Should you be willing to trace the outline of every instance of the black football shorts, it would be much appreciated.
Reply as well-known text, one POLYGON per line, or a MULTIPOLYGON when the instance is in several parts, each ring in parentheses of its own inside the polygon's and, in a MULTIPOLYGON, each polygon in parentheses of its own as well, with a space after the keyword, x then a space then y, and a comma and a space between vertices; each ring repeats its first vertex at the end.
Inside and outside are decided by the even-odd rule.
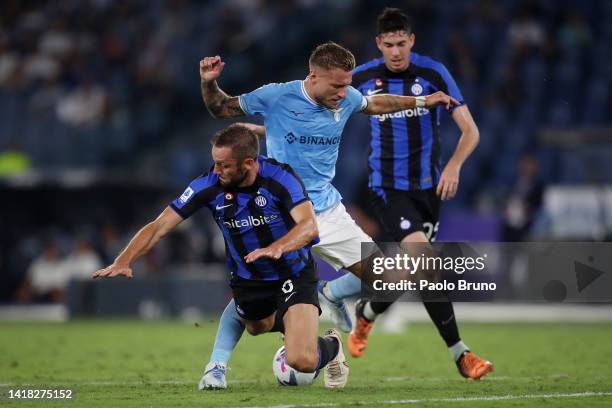
POLYGON ((266 318, 276 311, 282 318, 290 306, 297 304, 311 304, 317 307, 321 313, 317 294, 318 275, 315 263, 311 256, 311 260, 298 276, 291 276, 285 279, 268 281, 264 280, 253 280, 235 277, 229 282, 233 292, 237 312, 243 319, 256 321, 266 318))
POLYGON ((383 189, 380 193, 370 189, 371 198, 378 216, 387 236, 396 242, 400 242, 405 236, 421 230, 431 242, 435 241, 439 223, 440 200, 433 188, 424 190, 407 191, 391 189, 383 189))

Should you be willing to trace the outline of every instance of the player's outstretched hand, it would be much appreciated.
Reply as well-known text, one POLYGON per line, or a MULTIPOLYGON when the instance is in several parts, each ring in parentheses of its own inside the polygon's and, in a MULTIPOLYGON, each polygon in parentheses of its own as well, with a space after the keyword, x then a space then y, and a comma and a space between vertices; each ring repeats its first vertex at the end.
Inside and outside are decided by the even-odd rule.
POLYGON ((454 197, 458 189, 460 168, 457 166, 449 162, 442 172, 436 191, 437 195, 442 200, 448 200, 454 197))
POLYGON ((105 277, 111 278, 117 276, 123 275, 130 279, 133 278, 133 273, 132 269, 128 266, 124 266, 113 264, 103 269, 99 270, 93 274, 92 278, 105 277))
POLYGON ((200 74, 201 80, 207 82, 215 80, 219 77, 225 65, 220 56, 216 56, 212 57, 206 57, 200 61, 200 74))
POLYGON ((448 95, 441 91, 439 91, 425 97, 425 104, 426 108, 432 108, 438 105, 444 105, 447 111, 453 107, 453 106, 457 106, 461 103, 454 98, 448 95))
POLYGON ((253 251, 246 256, 245 255, 245 260, 247 263, 251 263, 262 257, 270 258, 276 260, 280 259, 282 255, 282 251, 280 248, 269 246, 270 247, 260 248, 253 251))

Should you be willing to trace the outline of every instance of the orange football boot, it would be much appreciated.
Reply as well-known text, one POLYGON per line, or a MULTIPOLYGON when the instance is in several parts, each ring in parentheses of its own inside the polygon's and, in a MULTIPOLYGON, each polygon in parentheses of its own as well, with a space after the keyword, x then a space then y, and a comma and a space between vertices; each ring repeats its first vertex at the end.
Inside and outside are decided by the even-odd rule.
POLYGON ((356 305, 356 315, 357 321, 356 326, 349 336, 348 341, 348 350, 352 357, 357 358, 361 357, 367 347, 369 333, 373 327, 373 322, 366 319, 363 315, 363 309, 367 301, 364 299, 360 299, 356 305))
POLYGON ((474 380, 478 380, 494 370, 493 364, 489 361, 480 358, 480 357, 469 351, 465 351, 456 363, 459 371, 462 376, 466 378, 470 378, 474 380))

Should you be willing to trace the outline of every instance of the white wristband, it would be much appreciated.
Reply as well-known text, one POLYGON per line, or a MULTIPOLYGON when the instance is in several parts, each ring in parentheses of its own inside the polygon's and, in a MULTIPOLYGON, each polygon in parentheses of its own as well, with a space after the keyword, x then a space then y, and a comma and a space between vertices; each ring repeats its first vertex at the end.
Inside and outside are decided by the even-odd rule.
POLYGON ((423 108, 421 107, 425 107, 426 103, 426 97, 424 96, 417 96, 419 97, 415 97, 416 103, 416 107, 423 108))

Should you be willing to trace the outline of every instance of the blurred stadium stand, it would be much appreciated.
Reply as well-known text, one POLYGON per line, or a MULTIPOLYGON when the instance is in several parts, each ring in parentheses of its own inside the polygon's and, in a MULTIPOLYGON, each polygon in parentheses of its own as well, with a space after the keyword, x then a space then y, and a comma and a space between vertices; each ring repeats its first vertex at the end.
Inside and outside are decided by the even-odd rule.
MULTIPOLYGON (((87 240, 104 263, 109 262, 139 226, 156 215, 190 180, 210 167, 209 140, 213 133, 230 122, 212 120, 201 104, 197 63, 203 56, 221 54, 228 64, 220 82, 229 93, 240 94, 266 83, 305 77, 307 56, 316 44, 333 39, 354 51, 359 64, 379 55, 374 43, 375 18, 385 4, 377 1, 338 0, 250 1, 153 1, 69 0, 60 2, 5 0, 0 7, 0 302, 32 301, 34 295, 24 289, 30 265, 41 256, 47 241, 57 244, 59 260, 65 260, 77 241, 87 240)), ((417 42, 414 50, 444 62, 454 76, 480 128, 481 144, 463 168, 459 196, 445 204, 440 239, 512 240, 535 239, 607 239, 612 223, 592 233, 567 231, 561 237, 550 228, 560 210, 550 215, 548 185, 555 185, 556 202, 563 202, 563 185, 578 185, 602 192, 612 181, 612 71, 612 2, 604 0, 464 1, 458 2, 419 0, 395 3, 413 17, 417 42), (475 226, 466 237, 465 219, 475 226)), ((223 245, 207 213, 187 225, 143 261, 139 270, 157 274, 180 266, 223 261, 223 245)), ((367 131, 365 118, 354 118, 345 131, 335 183, 350 204, 359 202, 356 174, 366 173, 367 131)), ((447 158, 456 145, 458 131, 450 118, 443 123, 443 151, 447 158)), ((612 219, 605 202, 595 209, 598 219, 612 219)))

